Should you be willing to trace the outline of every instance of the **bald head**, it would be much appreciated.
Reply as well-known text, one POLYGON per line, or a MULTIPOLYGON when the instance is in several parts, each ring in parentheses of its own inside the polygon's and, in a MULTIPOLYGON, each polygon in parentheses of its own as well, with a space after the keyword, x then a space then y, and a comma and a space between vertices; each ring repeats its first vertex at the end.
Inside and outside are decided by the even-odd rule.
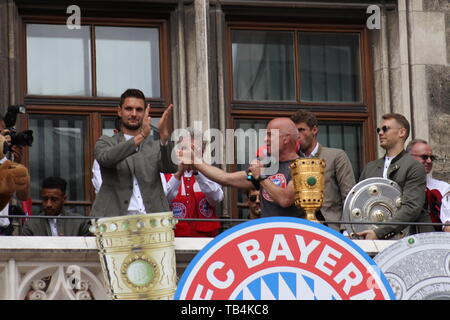
POLYGON ((295 142, 297 138, 298 134, 298 131, 293 121, 289 118, 275 118, 269 122, 267 126, 267 130, 274 130, 278 129, 280 134, 280 136, 285 135, 289 135, 290 138, 295 142))
POLYGON ((295 125, 290 118, 275 118, 268 123, 267 128, 267 135, 265 141, 269 153, 273 155, 276 153, 278 153, 282 159, 284 155, 289 155, 289 157, 295 152, 298 133, 297 129, 295 125))

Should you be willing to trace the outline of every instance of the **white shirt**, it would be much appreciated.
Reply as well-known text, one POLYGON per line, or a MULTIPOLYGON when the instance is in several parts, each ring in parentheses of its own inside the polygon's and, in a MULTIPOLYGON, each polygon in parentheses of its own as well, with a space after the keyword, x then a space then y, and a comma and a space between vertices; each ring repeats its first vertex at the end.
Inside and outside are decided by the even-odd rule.
POLYGON ((96 195, 100 189, 102 183, 102 179, 101 174, 99 163, 98 164, 97 160, 94 160, 92 168, 92 177, 91 181, 95 190, 96 195))
POLYGON ((440 213, 440 218, 442 223, 450 223, 450 192, 447 193, 447 194, 443 196, 442 201, 440 213))
MULTIPOLYGON (((138 182, 134 174, 133 175, 133 192, 129 202, 128 211, 132 211, 134 215, 135 214, 145 214, 146 212, 138 182)), ((98 192, 102 184, 102 178, 99 164, 98 164, 97 160, 94 160, 92 171, 92 177, 91 181, 94 187, 96 195, 98 192)), ((135 136, 124 134, 124 136, 127 141, 135 136)))
MULTIPOLYGON (((223 190, 221 185, 209 179, 200 172, 195 176, 195 182, 193 187, 195 192, 202 192, 210 205, 215 206, 222 201, 224 197, 223 190)), ((172 200, 177 196, 180 185, 182 183, 181 192, 182 195, 186 195, 186 191, 184 186, 183 179, 179 180, 172 176, 172 178, 166 181, 164 174, 160 173, 163 186, 168 202, 172 200)), ((190 177, 194 174, 192 170, 184 172, 184 177, 190 177)))
POLYGON ((383 172, 383 178, 388 178, 387 176, 387 172, 392 160, 396 157, 391 157, 385 156, 385 160, 383 172))
POLYGON ((53 219, 48 219, 48 223, 49 223, 52 235, 53 236, 58 236, 57 223, 57 219, 55 218, 53 219))
MULTIPOLYGON (((135 175, 133 173, 133 192, 130 199, 130 203, 128 206, 128 211, 130 211, 134 214, 142 214, 146 213, 144 204, 144 200, 142 199, 141 190, 135 175)), ((92 178, 91 180, 95 190, 96 195, 98 193, 103 182, 99 164, 95 159, 92 168, 92 178)), ((123 134, 127 141, 135 137, 127 134, 123 134)))
MULTIPOLYGON (((0 227, 6 227, 10 225, 10 223, 9 218, 0 218, 0 227)), ((0 215, 9 215, 9 203, 1 210, 0 211, 0 215)), ((7 159, 5 156, 4 158, 0 160, 0 165, 4 163, 7 159)))
MULTIPOLYGON (((133 175, 133 192, 129 202, 128 211, 132 211, 136 213, 138 212, 144 214, 146 213, 146 210, 138 183, 138 182, 134 174, 133 175)), ((125 134, 124 135, 124 136, 127 141, 135 137, 133 136, 125 134)))
POLYGON ((308 156, 301 151, 300 150, 300 155, 305 158, 312 158, 316 157, 316 156, 318 152, 319 146, 319 142, 318 144, 317 142, 315 147, 309 156, 308 156))
POLYGON ((442 197, 442 201, 440 211, 440 219, 442 223, 450 223, 450 184, 447 183, 443 181, 432 178, 430 175, 427 175, 427 179, 426 180, 427 184, 427 188, 431 190, 436 189, 441 193, 442 197))

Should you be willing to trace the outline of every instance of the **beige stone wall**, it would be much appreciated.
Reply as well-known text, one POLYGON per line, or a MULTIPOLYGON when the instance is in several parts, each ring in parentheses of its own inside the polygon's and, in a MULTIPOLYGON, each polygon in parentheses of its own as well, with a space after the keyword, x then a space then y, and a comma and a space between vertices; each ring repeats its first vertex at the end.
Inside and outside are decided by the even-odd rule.
MULTIPOLYGON (((376 117, 378 124, 383 113, 392 112, 402 113, 410 121, 412 128, 410 139, 419 138, 429 141, 435 153, 439 156, 440 160, 435 163, 434 177, 445 180, 450 181, 450 102, 450 62, 450 5, 448 0, 398 0, 396 10, 382 11, 382 29, 372 32, 376 117)), ((383 150, 378 148, 379 157, 383 155, 383 150)))
MULTIPOLYGON (((434 165, 433 176, 438 179, 450 182, 450 64, 450 2, 447 0, 423 0, 423 10, 432 15, 439 15, 439 24, 440 32, 444 33, 439 54, 442 55, 440 63, 426 65, 425 69, 426 81, 427 84, 426 89, 428 94, 427 98, 429 119, 429 140, 435 154, 441 158, 434 165)), ((430 47, 430 55, 436 54, 430 47)), ((428 36, 430 32, 423 36, 428 36)))

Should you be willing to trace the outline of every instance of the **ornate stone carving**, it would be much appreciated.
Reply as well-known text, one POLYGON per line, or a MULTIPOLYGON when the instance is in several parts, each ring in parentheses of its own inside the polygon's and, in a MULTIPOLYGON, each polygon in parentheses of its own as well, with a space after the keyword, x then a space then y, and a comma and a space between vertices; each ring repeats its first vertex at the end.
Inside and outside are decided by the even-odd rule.
POLYGON ((107 299, 106 293, 102 284, 92 272, 85 268, 77 265, 55 265, 50 264, 46 266, 38 266, 25 273, 21 280, 17 296, 18 299, 37 300, 80 300, 107 299))

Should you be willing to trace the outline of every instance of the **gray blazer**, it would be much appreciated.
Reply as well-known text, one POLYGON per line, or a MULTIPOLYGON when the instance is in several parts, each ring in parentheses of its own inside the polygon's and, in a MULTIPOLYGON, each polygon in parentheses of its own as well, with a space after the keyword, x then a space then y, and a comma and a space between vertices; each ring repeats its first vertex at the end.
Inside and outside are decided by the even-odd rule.
MULTIPOLYGON (((402 204, 393 217, 392 222, 432 222, 424 209, 426 182, 426 174, 423 166, 406 152, 403 151, 392 160, 387 172, 387 177, 399 184, 402 191, 402 204)), ((383 177, 384 157, 368 163, 361 174, 360 181, 372 177, 383 177)), ((374 230, 379 239, 387 239, 398 233, 406 227, 404 226, 380 226, 374 230)), ((419 227, 410 227, 410 234, 424 232, 433 232, 433 226, 423 226, 419 227)))
MULTIPOLYGON (((320 145, 319 146, 317 157, 325 160, 326 164, 324 175, 325 181, 323 206, 322 204, 321 212, 326 220, 331 221, 341 221, 342 217, 343 205, 348 194, 352 187, 356 184, 353 169, 346 152, 340 149, 324 147, 320 145)), ((331 224, 328 226, 340 232, 340 225, 331 224)))
MULTIPOLYGON (((58 219, 56 224, 59 237, 60 236, 92 236, 89 230, 89 219, 58 219)), ((29 219, 24 225, 22 231, 22 236, 52 236, 50 225, 48 219, 41 218, 37 219, 29 219)), ((77 216, 79 215, 68 212, 63 209, 61 216, 77 216)))
POLYGON ((167 211, 171 211, 165 195, 160 177, 160 172, 167 173, 173 173, 177 171, 177 166, 171 160, 171 153, 173 148, 173 144, 170 140, 166 146, 161 146, 159 140, 154 140, 148 137, 138 148, 134 143, 134 138, 126 141, 122 131, 112 137, 106 136, 100 137, 95 146, 95 157, 99 164, 103 181, 92 208, 91 214, 96 217, 115 216, 125 215, 128 209, 130 199, 133 192, 133 174, 138 182, 145 208, 147 213, 153 213, 167 211))

